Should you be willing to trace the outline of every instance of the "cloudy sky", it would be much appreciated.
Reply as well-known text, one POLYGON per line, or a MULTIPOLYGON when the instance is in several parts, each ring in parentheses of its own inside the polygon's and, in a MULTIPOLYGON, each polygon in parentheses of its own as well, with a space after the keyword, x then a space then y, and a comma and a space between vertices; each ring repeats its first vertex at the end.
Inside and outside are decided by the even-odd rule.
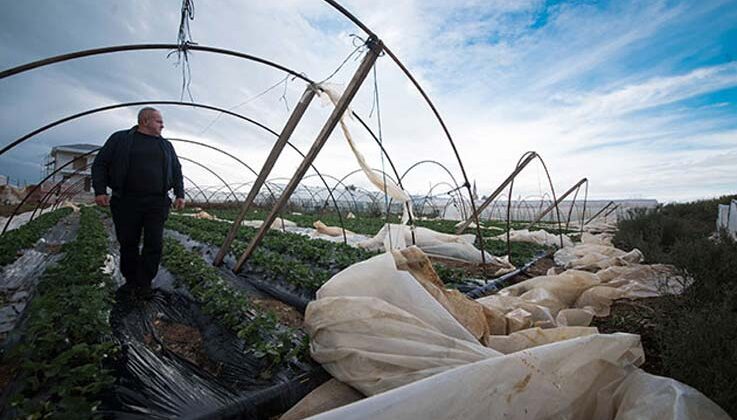
MULTIPOLYGON (((470 179, 476 181, 481 194, 490 192, 507 176, 523 153, 534 149, 544 158, 559 193, 583 177, 589 178, 591 198, 654 198, 663 201, 684 201, 735 192, 737 176, 737 1, 673 1, 405 0, 355 0, 341 2, 380 36, 422 83, 449 126, 470 179)), ((41 126, 71 114, 120 102, 181 99, 182 69, 165 50, 108 54, 60 63, 0 80, 0 146, 41 126)), ((195 18, 191 23, 192 39, 199 44, 240 51, 272 60, 318 81, 325 79, 355 50, 355 37, 366 35, 321 0, 237 1, 195 0, 195 18)), ((0 70, 54 55, 109 45, 176 42, 181 1, 26 0, 6 3, 0 16, 0 70)), ((376 130, 380 117, 384 144, 400 173, 420 160, 436 160, 447 166, 459 183, 463 176, 441 128, 420 96, 389 58, 383 56, 351 105, 376 130)), ((280 131, 306 85, 269 67, 239 59, 195 51, 190 58, 192 99, 197 102, 230 109, 280 131)), ((202 109, 163 106, 167 137, 199 140, 225 148, 258 171, 275 139, 270 133, 235 118, 202 109)), ((102 144, 111 132, 133 126, 136 108, 121 108, 73 120, 43 133, 0 157, 0 173, 32 182, 39 179, 41 161, 54 145, 77 143, 102 144)), ((216 152, 175 142, 179 155, 207 164, 230 183, 245 183, 255 176, 216 152)), ((337 130, 315 163, 321 171, 339 178, 358 167, 343 137, 337 130)), ((451 182, 450 176, 434 164, 422 164, 405 176, 405 187, 414 194, 424 194, 437 184, 451 182)), ((331 109, 315 100, 296 132, 292 143, 306 152, 331 109)), ((515 187, 515 196, 541 196, 547 192, 544 170, 537 162, 522 173, 515 187)), ((374 142, 357 129, 356 138, 371 167, 390 169, 374 142)), ((271 177, 290 177, 299 162, 298 154, 286 150, 271 177)), ((328 82, 344 86, 360 62, 360 50, 328 82)), ((217 178, 185 161, 185 174, 199 184, 217 185, 217 178)), ((369 185, 358 173, 346 181, 361 186, 369 185)), ((304 183, 317 186, 317 178, 308 176, 304 183)))

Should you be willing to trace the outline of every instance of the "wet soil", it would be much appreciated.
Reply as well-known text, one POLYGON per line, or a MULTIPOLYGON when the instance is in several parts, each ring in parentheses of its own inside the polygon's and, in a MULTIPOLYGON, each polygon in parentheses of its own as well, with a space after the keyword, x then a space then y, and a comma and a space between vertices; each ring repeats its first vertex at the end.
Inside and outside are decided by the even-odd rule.
POLYGON ((260 308, 274 313, 282 324, 286 325, 293 328, 301 328, 303 321, 303 317, 301 313, 291 306, 275 299, 265 298, 260 298, 252 297, 251 300, 254 304, 260 308))
POLYGON ((6 387, 11 383, 15 376, 17 368, 18 367, 6 364, 2 364, 0 367, 0 395, 4 392, 6 387))
POLYGON ((146 334, 144 337, 144 342, 147 346, 155 351, 159 352, 165 349, 174 353, 180 357, 216 376, 219 376, 222 370, 222 365, 212 362, 207 356, 204 347, 202 335, 198 329, 184 324, 167 321, 163 319, 157 318, 153 323, 155 334, 146 334))

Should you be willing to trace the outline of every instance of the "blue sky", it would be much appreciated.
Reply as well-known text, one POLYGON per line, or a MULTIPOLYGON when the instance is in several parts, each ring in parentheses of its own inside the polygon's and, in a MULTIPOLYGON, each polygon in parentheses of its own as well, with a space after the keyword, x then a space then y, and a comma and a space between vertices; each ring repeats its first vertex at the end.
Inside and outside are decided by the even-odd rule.
MULTIPOLYGON (((564 190, 585 175, 591 182, 590 194, 596 198, 655 198, 662 201, 689 200, 736 192, 737 171, 737 1, 520 1, 354 0, 343 4, 367 24, 396 52, 428 91, 449 125, 471 179, 476 179, 481 193, 491 191, 512 169, 520 154, 534 149, 544 157, 558 189, 564 190)), ((163 52, 112 56, 62 64, 0 81, 0 145, 61 116, 96 106, 131 100, 179 98, 179 72, 163 52)), ((361 31, 319 0, 264 2, 233 1, 198 1, 192 29, 195 42, 258 54, 297 69, 318 80, 331 73, 353 48, 350 34, 361 31)), ((75 0, 62 3, 33 0, 10 3, 0 20, 0 69, 50 55, 107 45, 144 42, 172 42, 177 34, 179 0, 112 3, 75 0)), ((401 170, 419 159, 437 159, 461 175, 437 122, 394 65, 382 57, 377 68, 384 133, 388 149, 401 170)), ((193 58, 192 91, 197 101, 227 107, 239 104, 283 78, 277 72, 197 53, 193 58)), ((70 142, 102 142, 111 131, 131 125, 134 110, 121 110, 63 126, 0 158, 0 173, 32 180, 39 175, 38 163, 51 146, 70 142)), ((222 117, 203 134, 215 116, 208 112, 165 109, 166 135, 202 139, 228 148, 258 168, 272 140, 257 131, 222 117)), ((287 103, 294 104, 305 86, 293 81, 237 109, 280 128, 289 114, 280 96, 286 91, 287 103)), ((316 162, 337 177, 356 168, 343 139, 336 134, 316 162)), ((294 140, 307 148, 328 110, 315 105, 294 140)), ((434 183, 448 180, 424 168, 406 180, 411 193, 423 194, 434 183)), ((530 168, 518 181, 519 195, 544 195, 539 168, 530 168)), ((372 83, 367 83, 352 106, 367 116, 373 95, 372 83)), ((245 176, 214 156, 207 156, 229 181, 243 181, 245 176)), ((288 176, 298 161, 295 156, 286 156, 274 175, 288 176)), ((379 154, 368 140, 359 139, 371 164, 380 166, 379 154)), ((345 84, 358 62, 351 60, 331 81, 345 84)), ((193 179, 216 183, 192 166, 193 179)), ((191 157, 205 152, 181 148, 191 157)))

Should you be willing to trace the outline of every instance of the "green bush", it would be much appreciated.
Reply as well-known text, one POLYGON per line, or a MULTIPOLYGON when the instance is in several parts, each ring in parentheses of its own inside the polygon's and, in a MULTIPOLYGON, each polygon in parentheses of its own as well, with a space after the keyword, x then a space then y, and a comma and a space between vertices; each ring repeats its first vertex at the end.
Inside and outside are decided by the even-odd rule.
POLYGON ((701 391, 733 416, 737 416, 737 395, 734 391, 734 382, 737 376, 737 316, 737 244, 727 235, 715 234, 718 203, 728 203, 735 196, 726 196, 718 199, 663 206, 653 210, 632 212, 627 220, 621 221, 615 239, 616 246, 624 249, 639 248, 649 263, 666 263, 675 265, 687 281, 688 286, 682 294, 664 297, 660 302, 652 320, 654 324, 653 333, 663 371, 658 373, 686 383, 701 391))

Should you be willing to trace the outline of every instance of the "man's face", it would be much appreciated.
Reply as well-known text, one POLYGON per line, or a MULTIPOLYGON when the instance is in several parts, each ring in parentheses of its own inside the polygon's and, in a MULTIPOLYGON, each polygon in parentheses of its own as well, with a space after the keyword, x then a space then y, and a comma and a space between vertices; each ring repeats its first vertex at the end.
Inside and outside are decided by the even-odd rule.
POLYGON ((157 136, 160 136, 162 131, 164 127, 163 118, 160 112, 156 111, 150 113, 145 123, 146 128, 152 133, 157 136))

